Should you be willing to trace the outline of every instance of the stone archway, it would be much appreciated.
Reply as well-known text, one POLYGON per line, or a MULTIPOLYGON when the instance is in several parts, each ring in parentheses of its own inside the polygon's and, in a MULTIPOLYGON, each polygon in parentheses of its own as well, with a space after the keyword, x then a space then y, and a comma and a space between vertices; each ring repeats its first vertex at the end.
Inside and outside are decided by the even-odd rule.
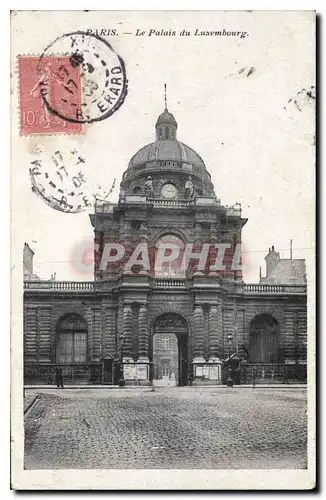
POLYGON ((175 375, 176 385, 181 386, 187 385, 188 381, 188 361, 189 357, 188 352, 189 327, 187 322, 181 314, 173 313, 164 313, 160 315, 154 320, 151 342, 151 360, 153 368, 152 377, 162 376, 162 373, 169 376, 177 370, 175 375), (155 340, 167 339, 161 343, 155 340))
POLYGON ((260 314, 253 318, 250 323, 249 342, 249 362, 254 363, 277 363, 282 361, 280 358, 280 341, 279 343, 280 331, 279 324, 273 316, 266 314, 260 314))

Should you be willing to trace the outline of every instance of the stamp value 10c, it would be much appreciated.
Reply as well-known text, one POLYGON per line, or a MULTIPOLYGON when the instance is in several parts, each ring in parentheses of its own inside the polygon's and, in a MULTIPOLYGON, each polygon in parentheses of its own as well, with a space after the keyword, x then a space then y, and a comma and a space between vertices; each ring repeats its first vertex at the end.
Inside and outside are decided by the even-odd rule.
POLYGON ((73 94, 76 107, 80 106, 81 100, 81 89, 79 73, 79 66, 71 67, 69 77, 65 69, 69 60, 69 56, 49 56, 44 58, 42 66, 39 63, 40 58, 36 56, 19 56, 18 60, 19 68, 20 94, 20 134, 25 135, 51 133, 60 133, 75 134, 81 133, 82 129, 81 123, 77 123, 66 120, 53 113, 49 110, 46 102, 43 98, 43 94, 47 93, 52 104, 64 112, 68 102, 71 103, 71 97, 73 94))

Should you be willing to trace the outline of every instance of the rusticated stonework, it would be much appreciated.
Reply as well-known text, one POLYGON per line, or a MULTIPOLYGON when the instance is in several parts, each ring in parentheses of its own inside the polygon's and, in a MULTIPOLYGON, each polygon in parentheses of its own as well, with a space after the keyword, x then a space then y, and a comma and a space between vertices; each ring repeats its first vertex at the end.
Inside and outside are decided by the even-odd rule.
MULTIPOLYGON (((121 362, 125 361, 124 372, 128 383, 148 384, 155 371, 153 351, 153 337, 159 330, 168 345, 168 335, 175 335, 172 345, 178 347, 172 358, 177 360, 177 382, 181 385, 189 383, 221 383, 221 363, 231 354, 237 353, 247 366, 262 363, 278 366, 287 364, 304 365, 306 360, 307 315, 306 306, 306 285, 286 283, 274 286, 267 284, 244 284, 241 270, 229 270, 225 276, 198 271, 193 262, 183 274, 178 275, 172 265, 160 273, 155 269, 156 243, 163 238, 179 239, 183 246, 190 243, 199 251, 203 243, 217 244, 241 242, 242 229, 247 222, 238 204, 231 207, 222 204, 215 192, 210 176, 202 159, 195 151, 177 140, 177 121, 166 109, 159 117, 155 127, 156 140, 138 151, 131 159, 120 186, 119 203, 98 203, 90 218, 94 231, 94 241, 98 249, 95 253, 94 282, 87 283, 35 281, 31 278, 25 282, 24 301, 24 354, 26 383, 53 383, 53 371, 59 358, 64 366, 65 376, 70 383, 117 383, 121 376, 121 362), (103 269, 98 268, 106 242, 121 243, 129 257, 138 243, 148 243, 150 268, 146 270, 132 268, 128 270, 122 260, 103 269), (86 325, 86 330, 64 331, 65 339, 59 339, 58 326, 61 320, 68 315, 78 315, 86 325), (267 329, 266 325, 273 325, 274 330, 267 329)), ((164 359, 160 369, 168 370, 168 359, 164 359)), ((277 253, 270 249, 270 258, 277 259, 277 253)), ((231 256, 227 253, 225 262, 229 262, 231 256)), ((209 265, 214 261, 209 254, 209 265)))

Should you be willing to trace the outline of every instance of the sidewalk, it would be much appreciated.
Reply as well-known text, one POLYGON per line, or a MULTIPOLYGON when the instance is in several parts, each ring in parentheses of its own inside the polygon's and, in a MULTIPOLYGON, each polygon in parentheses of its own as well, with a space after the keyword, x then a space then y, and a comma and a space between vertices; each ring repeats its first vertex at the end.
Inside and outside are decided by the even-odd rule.
MULTIPOLYGON (((307 389, 307 384, 258 384, 253 386, 252 384, 240 385, 234 385, 232 388, 225 385, 203 385, 175 387, 167 386, 158 386, 154 384, 155 390, 178 390, 182 389, 195 390, 204 390, 217 389, 221 390, 244 389, 270 389, 274 390, 303 389, 307 389)), ((64 388, 68 390, 73 389, 77 390, 84 389, 103 389, 138 390, 149 390, 152 386, 127 385, 123 387, 116 385, 79 385, 65 385, 64 388)), ((58 388, 54 385, 47 384, 45 385, 28 385, 24 386, 24 391, 44 389, 48 390, 49 389, 57 390, 58 388)))

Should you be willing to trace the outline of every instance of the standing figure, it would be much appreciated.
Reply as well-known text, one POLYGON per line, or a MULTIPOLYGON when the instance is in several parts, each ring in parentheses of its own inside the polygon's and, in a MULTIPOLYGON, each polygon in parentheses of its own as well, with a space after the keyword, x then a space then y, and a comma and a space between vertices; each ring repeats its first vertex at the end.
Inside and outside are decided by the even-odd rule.
POLYGON ((42 96, 42 91, 49 88, 49 82, 52 75, 50 67, 48 65, 44 65, 41 69, 38 69, 38 76, 33 87, 30 92, 29 95, 34 98, 41 100, 43 109, 44 109, 44 115, 40 117, 42 122, 46 127, 50 127, 50 115, 44 100, 42 96))
POLYGON ((188 378, 188 382, 189 386, 192 386, 193 380, 193 372, 190 372, 188 378))
POLYGON ((148 176, 146 180, 144 185, 145 191, 146 196, 150 198, 153 197, 153 184, 152 177, 150 176, 148 176))
POLYGON ((194 185, 192 181, 191 176, 189 175, 187 180, 185 184, 185 196, 188 200, 189 199, 193 198, 194 192, 194 185))
POLYGON ((57 388, 64 388, 63 384, 62 375, 62 371, 61 367, 57 367, 55 368, 56 378, 56 382, 57 388))
POLYGON ((121 187, 120 186, 119 198, 119 202, 124 202, 125 200, 125 192, 123 188, 121 187))

